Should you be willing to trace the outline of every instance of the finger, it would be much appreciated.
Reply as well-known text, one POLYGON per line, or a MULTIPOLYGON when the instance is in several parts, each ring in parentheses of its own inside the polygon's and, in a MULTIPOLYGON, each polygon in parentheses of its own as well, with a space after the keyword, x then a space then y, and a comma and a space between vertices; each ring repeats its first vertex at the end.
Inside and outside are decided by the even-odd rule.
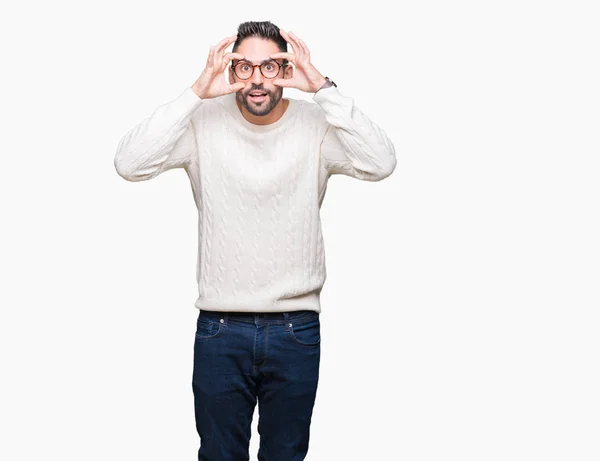
POLYGON ((230 52, 231 53, 226 53, 224 56, 224 65, 227 66, 231 60, 235 59, 242 60, 244 59, 244 55, 238 53, 234 53, 230 52))
POLYGON ((268 57, 277 59, 278 58, 283 58, 295 64, 295 56, 296 55, 285 52, 281 52, 277 53, 271 54, 268 57))
POLYGON ((214 46, 211 46, 209 52, 207 59, 207 65, 212 65, 213 60, 214 56, 214 46))
POLYGON ((307 55, 311 53, 310 52, 304 41, 300 39, 298 39, 298 41, 300 45, 303 50, 307 55))
POLYGON ((292 39, 296 46, 298 50, 298 53, 296 54, 301 54, 305 53, 305 51, 301 44, 301 41, 297 35, 290 31, 289 34, 290 38, 292 39))
POLYGON ((292 85, 292 79, 276 79, 271 82, 274 84, 274 85, 282 87, 291 87, 292 85))
POLYGON ((232 36, 224 39, 214 48, 214 54, 213 59, 215 68, 224 69, 224 65, 225 67, 229 61, 224 62, 223 50, 229 46, 235 39, 236 36, 232 36))
POLYGON ((220 42, 213 46, 215 50, 216 51, 220 51, 221 47, 229 40, 229 36, 228 38, 221 40, 220 42))
POLYGON ((230 92, 236 92, 242 90, 244 87, 245 89, 246 84, 241 82, 237 82, 239 83, 231 84, 228 88, 232 91, 230 92))
POLYGON ((235 36, 230 36, 225 38, 218 43, 216 47, 216 51, 221 51, 227 47, 230 44, 237 38, 237 35, 233 35, 235 36))
POLYGON ((227 44, 223 47, 226 48, 237 40, 237 34, 232 36, 231 36, 227 44))
POLYGON ((291 35, 286 32, 282 30, 280 30, 281 35, 282 35, 287 42, 290 43, 295 54, 299 54, 300 50, 301 51, 291 35))
POLYGON ((307 52, 307 50, 306 46, 302 40, 296 36, 295 37, 296 42, 301 50, 305 53, 307 52))

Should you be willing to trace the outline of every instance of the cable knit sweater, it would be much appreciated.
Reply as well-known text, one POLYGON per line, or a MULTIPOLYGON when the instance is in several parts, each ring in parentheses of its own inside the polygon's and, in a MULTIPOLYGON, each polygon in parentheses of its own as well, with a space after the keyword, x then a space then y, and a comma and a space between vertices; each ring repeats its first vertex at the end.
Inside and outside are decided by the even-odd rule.
POLYGON ((129 181, 148 180, 172 168, 183 168, 188 175, 198 212, 198 251, 196 273, 199 295, 195 303, 197 309, 220 311, 277 312, 307 309, 321 312, 320 293, 326 278, 325 255, 319 211, 325 194, 328 178, 333 174, 341 174, 368 181, 378 181, 390 175, 397 165, 394 146, 384 132, 355 106, 352 98, 343 96, 336 86, 317 91, 312 98, 314 102, 289 98, 289 105, 281 118, 272 124, 256 125, 246 120, 237 106, 234 93, 211 99, 200 99, 189 87, 172 101, 162 105, 125 135, 119 143, 114 161, 117 174, 129 181))

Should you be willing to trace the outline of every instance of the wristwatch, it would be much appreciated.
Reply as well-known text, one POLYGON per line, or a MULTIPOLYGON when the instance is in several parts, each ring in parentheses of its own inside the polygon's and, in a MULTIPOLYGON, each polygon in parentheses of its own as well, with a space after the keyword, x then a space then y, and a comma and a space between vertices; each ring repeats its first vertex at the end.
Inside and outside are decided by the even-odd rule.
POLYGON ((319 90, 333 86, 337 87, 337 84, 330 79, 329 77, 325 77, 326 80, 322 86, 316 91, 318 92, 319 90))

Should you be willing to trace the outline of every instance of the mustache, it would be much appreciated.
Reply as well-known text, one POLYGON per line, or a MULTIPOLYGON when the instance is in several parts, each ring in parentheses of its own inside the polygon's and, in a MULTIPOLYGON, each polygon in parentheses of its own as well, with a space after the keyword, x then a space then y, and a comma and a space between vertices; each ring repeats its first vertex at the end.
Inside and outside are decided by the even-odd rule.
POLYGON ((272 93, 270 91, 262 87, 253 87, 244 94, 248 95, 253 91, 261 91, 266 93, 268 94, 272 93))

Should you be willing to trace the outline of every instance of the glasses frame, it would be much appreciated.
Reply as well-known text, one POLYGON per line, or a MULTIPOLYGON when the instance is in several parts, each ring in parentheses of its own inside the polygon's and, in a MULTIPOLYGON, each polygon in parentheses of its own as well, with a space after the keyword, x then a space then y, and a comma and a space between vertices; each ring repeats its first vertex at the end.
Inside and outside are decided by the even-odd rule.
POLYGON ((252 78, 254 74, 256 66, 258 67, 261 74, 264 78, 270 79, 274 79, 278 75, 281 68, 284 68, 289 65, 289 62, 283 63, 281 64, 274 60, 267 61, 262 63, 258 65, 255 65, 248 61, 243 60, 239 60, 234 64, 232 61, 231 66, 232 70, 236 77, 242 80, 248 80, 252 78), (236 72, 235 68, 240 62, 246 63, 252 67, 252 71, 248 78, 244 78, 240 77, 236 72), (262 70, 261 66, 270 63, 275 63, 278 67, 277 72, 274 77, 269 77, 265 76, 262 70))

